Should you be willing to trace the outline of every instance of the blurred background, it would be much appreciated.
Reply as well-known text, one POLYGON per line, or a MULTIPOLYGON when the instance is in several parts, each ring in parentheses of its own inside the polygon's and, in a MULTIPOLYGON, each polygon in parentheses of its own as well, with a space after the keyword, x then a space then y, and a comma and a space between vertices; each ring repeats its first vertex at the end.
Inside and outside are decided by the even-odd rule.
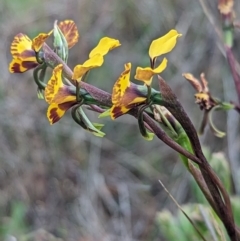
MULTIPOLYGON (((196 202, 191 177, 185 169, 176 153, 156 138, 149 143, 141 137, 135 118, 126 115, 113 122, 108 118, 98 120, 97 114, 89 113, 90 120, 105 124, 104 131, 107 137, 97 138, 81 129, 71 118, 69 113, 55 125, 50 126, 46 116, 47 103, 37 99, 37 89, 32 77, 32 70, 22 74, 9 74, 8 67, 11 58, 9 49, 14 36, 21 31, 33 39, 39 32, 47 32, 52 28, 54 20, 74 19, 81 35, 79 41, 70 51, 69 64, 71 68, 87 59, 89 51, 96 45, 101 37, 107 36, 119 39, 122 45, 106 56, 103 67, 93 70, 88 78, 89 82, 111 93, 113 85, 122 71, 126 62, 132 62, 133 70, 138 66, 149 66, 148 48, 152 40, 166 33, 173 27, 183 34, 176 47, 167 57, 169 61, 168 68, 161 74, 175 92, 197 129, 200 125, 202 113, 194 102, 194 91, 181 74, 185 72, 191 72, 198 78, 201 72, 205 72, 212 95, 225 100, 237 100, 233 82, 219 39, 215 31, 215 27, 220 28, 220 17, 217 10, 217 1, 204 0, 211 14, 207 17, 199 1, 183 0, 126 0, 122 1, 112 0, 9 0, 0 0, 0 63, 0 240, 39 240, 62 240, 77 241, 108 240, 168 240, 164 235, 161 225, 156 220, 159 213, 167 209, 175 216, 177 208, 159 183, 159 178, 180 204, 196 202), (40 239, 34 239, 36 230, 40 239), (215 26, 210 23, 209 17, 213 19, 215 26)), ((214 122, 219 129, 227 132, 227 136, 222 139, 215 137, 208 128, 200 138, 208 157, 219 152, 230 165, 231 170, 232 194, 240 193, 239 176, 239 116, 233 111, 227 113, 215 113, 214 122)), ((235 49, 236 58, 240 60, 239 51, 240 33, 236 30, 235 49)), ((237 18, 240 12, 240 5, 237 1, 235 8, 237 18)), ((153 85, 158 88, 157 81, 153 85)))

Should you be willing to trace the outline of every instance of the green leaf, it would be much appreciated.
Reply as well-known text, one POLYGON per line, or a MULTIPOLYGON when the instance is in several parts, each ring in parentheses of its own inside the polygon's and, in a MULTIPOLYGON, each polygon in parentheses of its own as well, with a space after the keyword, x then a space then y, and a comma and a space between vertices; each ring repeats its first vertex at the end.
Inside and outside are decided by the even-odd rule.
POLYGON ((226 157, 223 152, 219 152, 217 153, 213 153, 210 159, 209 158, 209 163, 213 169, 217 174, 220 179, 223 183, 224 186, 229 193, 231 190, 231 173, 229 165, 229 163, 226 158, 226 157))

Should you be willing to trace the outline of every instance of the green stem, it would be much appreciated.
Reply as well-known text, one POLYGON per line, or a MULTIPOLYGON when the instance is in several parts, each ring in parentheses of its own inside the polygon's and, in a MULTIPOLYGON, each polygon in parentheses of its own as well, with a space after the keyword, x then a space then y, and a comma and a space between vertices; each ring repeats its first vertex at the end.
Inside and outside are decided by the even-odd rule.
POLYGON ((150 137, 146 129, 144 122, 143 114, 144 110, 150 106, 152 104, 150 103, 146 105, 145 105, 140 108, 139 107, 138 116, 138 123, 140 132, 144 138, 149 139, 150 137))
POLYGON ((44 63, 43 63, 39 65, 34 69, 33 74, 33 75, 35 82, 39 88, 40 89, 44 90, 47 84, 42 81, 43 78, 44 80, 44 76, 42 75, 45 73, 47 65, 44 63), (43 70, 43 73, 42 72, 43 70))
POLYGON ((232 13, 228 13, 230 14, 222 14, 222 24, 223 34, 224 42, 227 46, 231 48, 233 45, 234 34, 233 29, 233 20, 232 13))

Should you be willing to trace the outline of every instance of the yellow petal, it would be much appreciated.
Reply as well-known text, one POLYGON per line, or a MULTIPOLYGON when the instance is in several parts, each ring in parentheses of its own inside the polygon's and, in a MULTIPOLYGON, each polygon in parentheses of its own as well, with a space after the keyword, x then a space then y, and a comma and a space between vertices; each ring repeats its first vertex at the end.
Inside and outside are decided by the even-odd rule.
POLYGON ((126 65, 125 63, 125 69, 121 74, 117 81, 116 82, 113 87, 112 99, 112 103, 115 104, 119 104, 121 101, 121 99, 124 95, 126 90, 130 85, 130 79, 131 63, 127 63, 126 65))
POLYGON ((50 31, 49 33, 41 33, 36 37, 33 39, 32 44, 32 48, 35 52, 39 52, 39 51, 48 37, 50 36, 53 31, 54 30, 50 31))
POLYGON ((51 78, 48 82, 48 83, 45 89, 45 98, 46 102, 50 104, 58 91, 59 91, 59 88, 63 86, 62 79, 62 73, 63 65, 61 64, 57 66, 56 66, 53 71, 51 78))
POLYGON ((149 49, 149 55, 152 60, 157 57, 163 54, 165 54, 169 52, 174 48, 176 44, 177 38, 181 36, 176 30, 171 30, 165 35, 153 41, 152 42, 149 49))
POLYGON ((91 58, 86 61, 81 65, 79 65, 75 66, 74 71, 72 79, 77 80, 78 80, 88 71, 93 68, 100 67, 103 63, 104 60, 102 55, 98 54, 96 55, 95 55, 91 58))
POLYGON ((15 58, 10 62, 9 67, 9 72, 12 73, 22 73, 30 69, 34 68, 39 64, 35 61, 30 61, 28 60, 26 61, 22 59, 18 58, 15 58))
POLYGON ((135 96, 132 101, 127 105, 130 106, 134 104, 138 104, 143 102, 147 99, 145 98, 147 97, 135 96))
POLYGON ((21 73, 33 68, 35 68, 38 64, 36 58, 35 52, 32 50, 31 45, 32 47, 32 42, 28 37, 28 36, 21 33, 20 33, 15 36, 13 41, 11 45, 11 53, 13 57, 13 59, 9 65, 9 69, 10 73, 21 73))
POLYGON ((147 85, 151 85, 153 75, 161 73, 167 66, 167 60, 165 57, 162 62, 161 62, 157 68, 153 69, 149 67, 144 68, 138 67, 137 66, 136 73, 136 74, 134 78, 138 80, 142 81, 147 85))
POLYGON ((161 63, 160 63, 158 67, 157 67, 153 70, 155 74, 158 74, 164 71, 167 66, 167 60, 165 57, 161 63))
POLYGON ((97 54, 101 54, 102 56, 106 55, 109 51, 115 48, 120 46, 121 45, 119 41, 120 40, 112 39, 114 38, 105 37, 101 39, 96 47, 90 52, 89 57, 90 58, 97 54))
POLYGON ((27 50, 32 51, 32 42, 28 37, 27 35, 20 33, 15 36, 13 41, 11 45, 11 53, 13 57, 14 58, 18 58, 21 54, 23 52, 27 50))
POLYGON ((66 110, 59 108, 59 105, 55 103, 53 103, 49 105, 47 112, 47 117, 51 125, 52 124, 53 124, 61 119, 64 114, 65 114, 66 110))
POLYGON ((136 96, 133 92, 132 94, 131 91, 127 93, 126 94, 123 98, 123 99, 119 101, 119 103, 113 105, 110 110, 110 115, 112 119, 115 119, 122 115, 126 113, 131 109, 137 105, 135 104, 138 104, 143 103, 146 99, 146 97, 142 97, 136 96))
POLYGON ((74 101, 72 102, 66 102, 61 104, 53 103, 50 104, 47 111, 47 117, 51 125, 52 124, 53 124, 60 120, 67 110, 77 103, 74 101))
POLYGON ((128 112, 131 108, 128 108, 124 106, 117 105, 113 105, 110 110, 110 115, 112 120, 113 118, 113 120, 128 112))
POLYGON ((69 86, 63 84, 62 79, 62 73, 63 65, 61 64, 54 68, 52 76, 47 85, 45 89, 45 100, 50 104, 54 103, 60 105, 62 104, 71 102, 72 103, 76 103, 76 93, 72 93, 72 91, 70 91, 69 86))
POLYGON ((72 103, 77 103, 76 96, 75 92, 74 94, 69 93, 69 91, 68 86, 62 86, 64 87, 60 88, 54 97, 51 103, 62 104, 71 102, 72 103))
POLYGON ((68 44, 68 48, 70 49, 71 48, 78 42, 79 36, 78 30, 76 25, 74 21, 70 20, 66 20, 59 23, 58 26, 62 32, 65 37, 68 44))

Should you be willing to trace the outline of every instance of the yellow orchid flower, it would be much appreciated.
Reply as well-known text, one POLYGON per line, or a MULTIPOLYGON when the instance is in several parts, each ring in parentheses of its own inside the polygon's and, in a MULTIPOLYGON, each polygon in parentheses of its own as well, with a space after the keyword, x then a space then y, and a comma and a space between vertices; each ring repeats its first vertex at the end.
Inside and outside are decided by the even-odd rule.
POLYGON ((138 90, 137 85, 134 84, 130 82, 131 63, 127 63, 126 65, 125 63, 125 69, 121 74, 120 76, 114 85, 112 95, 112 101, 113 105, 110 111, 110 115, 112 119, 115 119, 127 112, 134 107, 139 104, 144 102, 146 100, 146 96, 145 96, 138 90))
MULTIPOLYGON (((36 58, 36 52, 40 52, 39 51, 48 37, 52 34, 52 30, 48 33, 41 33, 36 37, 32 41, 26 34, 20 33, 15 36, 10 48, 11 53, 13 58, 9 65, 9 69, 10 73, 22 73, 28 70, 35 68, 39 64, 36 58)), ((68 43, 68 47, 71 48, 78 40, 79 35, 77 29, 76 24, 71 20, 66 20, 59 23, 59 27, 64 35, 68 43)))
POLYGON ((49 106, 47 112, 47 116, 50 123, 50 124, 54 124, 56 122, 60 120, 67 110, 77 103, 76 94, 76 90, 72 90, 69 86, 63 84, 62 79, 62 75, 63 65, 61 64, 54 68, 52 76, 47 85, 45 89, 45 99, 49 104, 49 106))
POLYGON ((35 68, 38 64, 35 51, 32 48, 32 42, 27 35, 20 33, 15 36, 13 41, 11 45, 11 53, 13 57, 13 59, 10 63, 9 65, 9 69, 10 73, 21 73, 33 68, 35 68))
POLYGON ((50 123, 53 124, 60 120, 69 109, 72 108, 72 116, 76 123, 86 130, 90 132, 94 135, 100 137, 104 137, 105 133, 101 131, 103 124, 96 123, 92 123, 87 117, 80 105, 82 105, 78 101, 76 95, 79 94, 75 86, 69 85, 65 85, 62 81, 62 76, 63 66, 64 65, 60 64, 54 68, 51 79, 49 81, 45 89, 45 99, 49 104, 47 112, 47 117, 50 123))

